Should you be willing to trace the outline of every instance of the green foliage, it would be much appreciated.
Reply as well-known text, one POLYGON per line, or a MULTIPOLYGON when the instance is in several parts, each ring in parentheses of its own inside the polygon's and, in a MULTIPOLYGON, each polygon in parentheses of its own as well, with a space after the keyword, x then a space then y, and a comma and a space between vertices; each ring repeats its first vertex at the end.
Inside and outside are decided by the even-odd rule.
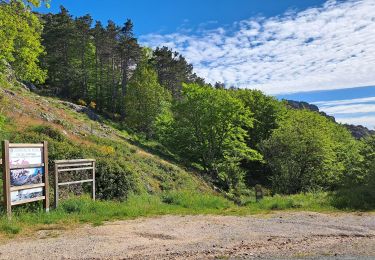
MULTIPOLYGON (((278 127, 281 120, 285 115, 286 109, 285 105, 274 97, 265 95, 260 90, 240 89, 235 89, 230 92, 233 96, 241 100, 246 108, 251 109, 253 119, 253 127, 246 127, 245 129, 248 134, 246 141, 247 145, 252 148, 259 151, 259 144, 270 137, 272 131, 278 127)), ((270 171, 264 161, 242 161, 241 164, 243 168, 247 170, 245 178, 247 184, 253 186, 258 183, 262 183, 264 185, 269 186, 269 179, 272 173, 270 171)))
POLYGON ((194 163, 198 163, 203 167, 205 171, 211 173, 216 179, 220 173, 220 178, 225 182, 228 189, 239 184, 242 178, 238 166, 238 162, 243 159, 254 160, 260 159, 260 155, 254 150, 247 146, 245 140, 247 134, 243 127, 251 128, 252 122, 252 118, 249 110, 244 107, 241 101, 231 96, 228 91, 220 89, 214 89, 208 86, 200 86, 196 84, 185 84, 182 93, 182 98, 176 102, 172 108, 173 115, 173 119, 166 120, 169 127, 165 127, 168 132, 164 134, 166 142, 166 145, 179 154, 194 163))
POLYGON ((2 115, 0 113, 0 134, 3 130, 4 132, 4 129, 6 118, 2 115))
POLYGON ((183 86, 183 83, 195 83, 203 85, 204 83, 204 79, 198 77, 193 71, 193 66, 187 62, 185 58, 180 54, 164 46, 165 47, 157 48, 153 51, 153 56, 151 61, 157 73, 159 82, 162 86, 166 88, 171 93, 174 98, 180 98, 183 86))
POLYGON ((264 210, 302 210, 319 211, 331 211, 336 209, 332 205, 332 199, 330 194, 326 193, 306 193, 304 194, 299 194, 286 196, 276 195, 272 197, 266 197, 258 202, 250 202, 247 206, 255 211, 264 210))
POLYGON ((67 140, 66 139, 64 135, 61 132, 54 128, 48 125, 38 125, 34 127, 31 127, 29 130, 36 133, 40 134, 52 139, 55 141, 59 142, 63 142, 67 140))
POLYGON ((245 139, 247 135, 243 127, 245 126, 250 127, 252 123, 249 110, 244 108, 243 104, 238 100, 234 98, 225 90, 217 90, 207 86, 201 86, 194 84, 185 84, 182 94, 182 99, 175 104, 172 109, 174 118, 171 131, 171 147, 188 158, 193 162, 199 163, 209 172, 215 171, 218 163, 222 161, 225 157, 259 159, 258 154, 246 146, 245 139))
POLYGON ((332 205, 339 209, 352 210, 350 209, 363 210, 375 210, 375 193, 374 191, 375 187, 372 180, 372 184, 357 185, 353 185, 352 187, 345 186, 345 187, 335 191, 332 205))
POLYGON ((11 221, 5 221, 7 220, 3 221, 1 222, 3 222, 0 226, 0 230, 7 234, 13 235, 18 234, 21 230, 21 229, 18 225, 11 221))
POLYGON ((127 125, 136 130, 145 133, 149 138, 153 135, 155 123, 157 119, 168 106, 168 102, 170 102, 170 93, 162 87, 158 82, 156 73, 151 66, 147 64, 147 58, 144 56, 144 60, 139 64, 130 81, 125 99, 125 109, 127 113, 126 118, 127 125))
MULTIPOLYGON (((6 68, 6 64, 10 64, 19 79, 29 81, 45 82, 46 72, 39 67, 39 56, 45 51, 41 43, 41 38, 42 26, 37 16, 30 11, 23 3, 22 1, 10 1, 9 3, 3 2, 0 3, 0 27, 2 28, 0 32, 0 42, 2 43, 0 46, 0 72, 4 72, 6 68)), ((38 4, 40 1, 32 1, 33 4, 38 4)))
POLYGON ((363 141, 360 152, 364 159, 360 161, 357 161, 355 165, 359 168, 349 174, 346 175, 342 186, 335 194, 335 206, 339 208, 352 208, 365 210, 374 209, 375 207, 375 135, 366 138, 363 141))
POLYGON ((248 137, 247 139, 248 145, 254 149, 264 140, 268 139, 274 129, 278 128, 279 123, 282 118, 286 113, 286 109, 283 103, 279 101, 275 98, 271 96, 267 96, 258 90, 242 89, 231 90, 232 95, 242 101, 245 107, 251 110, 253 118, 253 126, 246 129, 248 132, 248 137))
POLYGON ((130 192, 134 191, 134 177, 128 167, 124 162, 120 161, 110 160, 106 159, 102 159, 97 161, 97 174, 96 178, 97 182, 98 192, 97 194, 99 198, 106 199, 114 199, 125 200, 128 196, 130 192))
POLYGON ((289 110, 285 119, 280 123, 280 127, 274 131, 269 139, 263 142, 262 147, 263 153, 268 165, 272 171, 272 175, 271 179, 274 192, 291 194, 318 188, 329 189, 335 188, 345 175, 353 171, 354 163, 361 160, 359 152, 359 145, 345 128, 334 123, 317 113, 304 110, 289 110))

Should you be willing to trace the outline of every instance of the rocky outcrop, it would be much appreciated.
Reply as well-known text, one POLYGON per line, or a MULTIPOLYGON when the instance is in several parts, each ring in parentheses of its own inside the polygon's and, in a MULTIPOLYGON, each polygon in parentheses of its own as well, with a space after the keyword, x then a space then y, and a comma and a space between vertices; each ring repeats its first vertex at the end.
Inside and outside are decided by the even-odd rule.
MULTIPOLYGON (((295 109, 307 109, 318 113, 333 121, 333 122, 337 122, 333 116, 328 115, 324 112, 319 110, 318 106, 301 101, 288 100, 284 100, 286 101, 288 106, 295 109)), ((361 125, 357 125, 343 124, 343 126, 347 128, 356 139, 361 139, 364 137, 375 134, 375 131, 369 129, 361 125)))
POLYGON ((100 121, 100 117, 93 111, 89 108, 84 106, 79 105, 66 101, 61 101, 61 103, 67 106, 77 112, 86 114, 90 119, 96 121, 100 121))
POLYGON ((319 110, 318 106, 302 101, 286 100, 285 100, 290 107, 296 109, 307 109, 311 111, 318 112, 318 113, 334 122, 336 122, 335 118, 332 116, 328 115, 324 112, 319 110))
POLYGON ((375 131, 374 130, 370 130, 367 128, 361 125, 354 125, 344 124, 344 125, 352 134, 356 139, 360 139, 367 136, 371 135, 375 135, 375 131))

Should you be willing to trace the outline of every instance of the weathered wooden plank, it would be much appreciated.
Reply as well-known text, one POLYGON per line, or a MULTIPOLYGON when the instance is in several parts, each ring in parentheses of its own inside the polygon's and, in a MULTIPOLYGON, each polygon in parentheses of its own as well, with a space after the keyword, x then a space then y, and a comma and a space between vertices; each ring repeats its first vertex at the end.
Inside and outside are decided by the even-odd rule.
POLYGON ((44 170, 43 179, 45 184, 44 193, 45 199, 43 203, 44 207, 46 212, 49 212, 49 183, 48 174, 49 176, 48 167, 48 143, 49 142, 45 141, 43 143, 43 156, 44 170))
POLYGON ((95 181, 95 164, 96 164, 94 160, 93 165, 92 180, 93 180, 92 185, 92 198, 95 202, 95 194, 96 190, 94 189, 96 189, 95 184, 96 186, 95 181))
POLYGON ((93 182, 93 179, 88 179, 86 180, 74 181, 68 182, 58 183, 58 186, 69 185, 74 184, 85 183, 89 182, 93 182))
POLYGON ((58 172, 62 172, 73 171, 88 170, 92 170, 94 168, 92 167, 83 167, 81 168, 72 168, 62 169, 58 169, 58 172))
POLYGON ((61 164, 63 165, 57 164, 57 166, 59 169, 61 168, 72 167, 89 166, 92 166, 93 164, 93 162, 88 162, 90 163, 84 163, 68 164, 61 164))
POLYGON ((2 142, 2 149, 4 162, 3 165, 3 188, 4 208, 6 209, 8 218, 11 218, 11 206, 10 185, 10 178, 9 157, 9 141, 6 140, 2 142))
POLYGON ((83 162, 92 162, 96 160, 94 159, 76 159, 74 160, 55 160, 54 163, 61 164, 68 163, 83 162))
POLYGON ((54 208, 56 209, 58 206, 59 193, 58 180, 58 166, 55 162, 54 171, 55 177, 54 194, 54 208))
POLYGON ((14 186, 10 188, 10 191, 14 191, 23 190, 31 189, 41 187, 45 187, 45 183, 41 183, 37 184, 33 184, 20 186, 14 186))
POLYGON ((41 200, 45 200, 45 196, 41 196, 39 197, 33 198, 20 201, 13 202, 11 203, 12 207, 14 205, 19 205, 21 204, 33 202, 41 200))

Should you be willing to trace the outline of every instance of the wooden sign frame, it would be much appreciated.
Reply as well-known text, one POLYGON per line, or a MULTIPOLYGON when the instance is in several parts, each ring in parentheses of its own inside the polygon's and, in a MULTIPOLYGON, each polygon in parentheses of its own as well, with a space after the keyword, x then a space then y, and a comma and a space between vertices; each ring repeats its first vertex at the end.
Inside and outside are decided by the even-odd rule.
POLYGON ((54 191, 54 206, 55 210, 58 206, 59 196, 59 187, 67 185, 87 183, 92 183, 92 193, 91 191, 92 198, 95 202, 95 177, 96 159, 77 159, 75 160, 55 160, 54 163, 55 180, 54 191), (70 172, 78 172, 84 170, 91 170, 91 178, 89 179, 73 181, 65 182, 59 182, 59 173, 70 172))
POLYGON ((43 200, 43 206, 46 212, 50 211, 49 210, 49 193, 48 170, 48 144, 45 140, 43 143, 31 144, 26 144, 10 143, 6 140, 2 142, 2 155, 3 177, 3 190, 4 206, 6 209, 7 214, 9 218, 11 217, 12 207, 13 206, 31 202, 43 200), (11 186, 11 176, 12 170, 39 169, 37 168, 42 168, 43 172, 41 173, 42 177, 41 183, 34 184, 30 184, 15 186, 11 186), (40 148, 41 152, 40 163, 33 164, 33 162, 29 163, 25 160, 18 164, 19 163, 12 165, 11 162, 10 149, 17 149, 21 149, 36 148, 40 148), (26 199, 21 199, 17 201, 12 202, 11 198, 12 192, 21 191, 32 190, 32 189, 42 188, 42 196, 32 196, 26 199))

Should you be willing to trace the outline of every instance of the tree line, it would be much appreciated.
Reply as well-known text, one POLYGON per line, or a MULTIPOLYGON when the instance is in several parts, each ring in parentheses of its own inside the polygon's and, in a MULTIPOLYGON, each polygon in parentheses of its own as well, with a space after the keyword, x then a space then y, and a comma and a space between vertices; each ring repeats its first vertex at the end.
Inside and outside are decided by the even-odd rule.
MULTIPOLYGON (((261 184, 273 193, 288 194, 320 190, 335 191, 345 197, 343 204, 350 202, 351 191, 355 189, 362 195, 360 202, 352 200, 360 206, 373 207, 375 198, 375 136, 357 140, 342 126, 313 111, 293 109, 284 102, 256 90, 247 89, 227 88, 221 83, 210 85, 194 73, 193 68, 182 55, 166 47, 151 49, 140 45, 135 35, 132 21, 128 20, 120 27, 110 20, 105 26, 99 21, 94 22, 90 15, 73 18, 63 6, 57 14, 34 14, 24 1, 0 2, 0 24, 6 25, 0 34, 0 69, 3 75, 10 66, 19 80, 33 82, 46 89, 52 94, 90 107, 106 117, 121 122, 122 126, 161 144, 179 160, 198 169, 218 187, 235 199, 240 198, 252 185, 261 184)), ((40 4, 37 0, 28 4, 40 4)))
POLYGON ((182 82, 204 82, 193 71, 193 67, 180 55, 165 47, 151 50, 141 46, 133 33, 133 22, 129 19, 121 26, 116 25, 113 21, 109 21, 105 27, 99 20, 94 23, 90 15, 74 18, 69 13, 67 9, 60 7, 60 13, 41 15, 44 28, 42 35, 43 43, 46 53, 41 59, 42 67, 48 71, 48 76, 46 84, 53 88, 56 94, 62 97, 88 104, 92 103, 94 108, 98 111, 115 117, 126 118, 126 98, 132 78, 137 78, 135 74, 139 66, 143 66, 146 59, 150 70, 157 75, 157 82, 164 87, 175 97, 180 96, 182 82))

